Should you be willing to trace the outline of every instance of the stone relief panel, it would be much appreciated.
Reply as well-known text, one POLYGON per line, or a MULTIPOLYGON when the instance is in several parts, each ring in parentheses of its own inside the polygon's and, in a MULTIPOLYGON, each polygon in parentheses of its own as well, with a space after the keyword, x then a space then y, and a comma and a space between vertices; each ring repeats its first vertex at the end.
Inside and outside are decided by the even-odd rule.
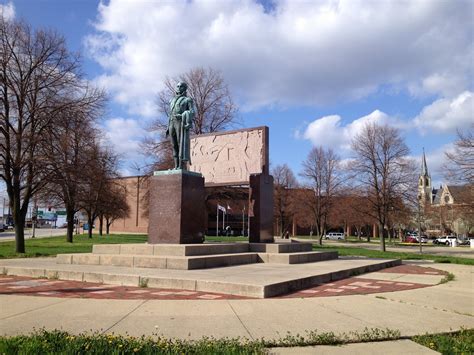
POLYGON ((256 128, 202 135, 196 136, 191 138, 190 146, 191 150, 191 163, 189 170, 200 173, 204 176, 206 185, 217 185, 248 184, 250 174, 266 172, 268 169, 268 127, 259 127, 256 128))

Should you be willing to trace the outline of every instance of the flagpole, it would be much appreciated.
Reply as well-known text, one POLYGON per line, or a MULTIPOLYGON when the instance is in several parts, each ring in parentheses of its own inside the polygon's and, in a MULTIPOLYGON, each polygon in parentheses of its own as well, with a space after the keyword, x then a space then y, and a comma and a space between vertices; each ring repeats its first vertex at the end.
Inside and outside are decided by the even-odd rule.
POLYGON ((251 211, 248 211, 247 215, 247 219, 248 225, 247 224, 248 232, 248 237, 250 237, 250 214, 249 212, 251 211))
POLYGON ((245 236, 245 204, 242 210, 242 236, 245 236))

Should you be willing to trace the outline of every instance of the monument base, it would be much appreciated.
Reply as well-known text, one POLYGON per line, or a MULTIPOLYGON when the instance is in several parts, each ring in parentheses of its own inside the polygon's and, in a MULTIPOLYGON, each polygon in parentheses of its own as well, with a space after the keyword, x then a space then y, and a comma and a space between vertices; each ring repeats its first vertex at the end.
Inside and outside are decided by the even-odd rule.
POLYGON ((159 243, 178 244, 187 244, 202 243, 204 239, 205 229, 205 198, 204 179, 202 175, 197 173, 184 170, 155 171, 150 183, 148 243, 153 244, 159 243))
POLYGON ((249 210, 250 220, 249 243, 274 243, 273 228, 273 178, 271 175, 263 174, 251 174, 250 177, 249 210))

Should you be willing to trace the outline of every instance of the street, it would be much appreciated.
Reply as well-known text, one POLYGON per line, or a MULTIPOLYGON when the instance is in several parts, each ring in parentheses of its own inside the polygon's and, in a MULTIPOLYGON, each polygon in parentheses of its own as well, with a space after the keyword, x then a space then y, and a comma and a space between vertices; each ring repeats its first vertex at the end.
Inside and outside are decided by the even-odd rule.
MULTIPOLYGON (((35 238, 42 238, 54 236, 66 235, 66 228, 36 228, 35 233, 35 238)), ((0 242, 14 240, 15 238, 15 234, 14 230, 9 230, 0 233, 0 242)), ((25 239, 30 239, 32 236, 32 229, 25 229, 25 239)))

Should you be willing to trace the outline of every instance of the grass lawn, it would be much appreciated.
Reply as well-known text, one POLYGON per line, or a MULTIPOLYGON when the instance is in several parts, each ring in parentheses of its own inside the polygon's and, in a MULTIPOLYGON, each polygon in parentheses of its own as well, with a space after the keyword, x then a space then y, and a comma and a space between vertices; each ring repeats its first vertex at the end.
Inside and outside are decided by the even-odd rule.
POLYGON ((420 336, 415 336, 412 340, 435 351, 437 351, 443 354, 474 354, 474 329, 462 329, 461 331, 453 333, 441 334, 434 334, 430 335, 428 334, 420 336))
MULTIPOLYGON (((396 330, 374 328, 370 329, 365 328, 363 331, 335 334, 331 332, 321 333, 314 331, 307 331, 306 335, 288 333, 285 337, 271 340, 264 339, 250 340, 242 338, 221 338, 205 337, 198 340, 190 340, 168 339, 164 337, 134 337, 109 334, 85 334, 73 335, 63 331, 57 330, 50 331, 42 330, 37 331, 33 334, 8 337, 0 337, 0 354, 7 354, 84 354, 88 353, 99 354, 201 354, 209 355, 220 354, 268 354, 268 348, 275 347, 281 347, 290 348, 298 346, 333 345, 401 339, 400 332, 396 330)), ((464 329, 458 332, 439 334, 428 334, 410 338, 414 341, 432 350, 445 354, 472 354, 474 350, 474 329, 464 329)))
POLYGON ((19 254, 15 253, 15 241, 0 242, 0 258, 30 257, 47 256, 52 256, 64 253, 87 253, 92 251, 92 244, 145 243, 147 240, 147 235, 112 234, 108 236, 100 236, 95 233, 91 239, 90 240, 86 234, 74 236, 74 243, 68 243, 65 236, 58 236, 45 238, 29 239, 25 240, 26 254, 19 254))
POLYGON ((340 256, 363 256, 371 258, 383 258, 409 260, 432 260, 439 263, 449 263, 469 265, 474 265, 474 259, 465 258, 449 256, 432 255, 424 253, 422 254, 405 252, 397 252, 373 250, 363 248, 353 247, 334 246, 326 245, 320 246, 313 243, 313 250, 331 250, 338 251, 340 256))

